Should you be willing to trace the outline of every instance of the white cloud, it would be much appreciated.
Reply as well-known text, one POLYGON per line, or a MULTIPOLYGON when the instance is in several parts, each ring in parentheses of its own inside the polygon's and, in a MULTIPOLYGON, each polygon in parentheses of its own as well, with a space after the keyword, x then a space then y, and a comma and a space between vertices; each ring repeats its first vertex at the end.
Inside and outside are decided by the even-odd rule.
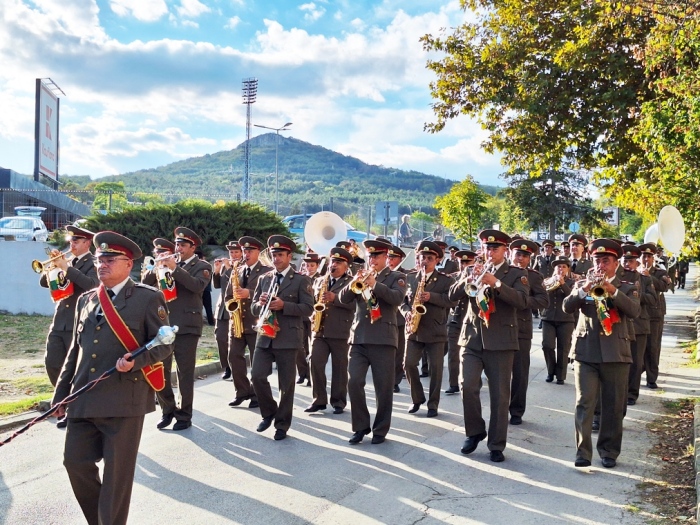
POLYGON ((325 13, 326 9, 320 6, 317 7, 315 3, 311 2, 309 3, 303 4, 298 8, 305 12, 304 18, 309 21, 316 21, 322 17, 325 13))
POLYGON ((212 11, 209 7, 202 3, 198 0, 181 0, 181 5, 175 8, 181 17, 190 18, 197 18, 203 14, 212 11))
POLYGON ((199 28, 199 24, 198 23, 191 20, 183 20, 181 23, 183 27, 199 28))
POLYGON ((168 13, 168 9, 165 0, 110 0, 110 7, 114 13, 121 17, 125 17, 130 16, 142 22, 154 22, 158 20, 163 16, 168 13))
POLYGON ((241 21, 240 17, 236 16, 230 18, 224 27, 227 29, 231 29, 232 30, 236 28, 240 23, 241 21))

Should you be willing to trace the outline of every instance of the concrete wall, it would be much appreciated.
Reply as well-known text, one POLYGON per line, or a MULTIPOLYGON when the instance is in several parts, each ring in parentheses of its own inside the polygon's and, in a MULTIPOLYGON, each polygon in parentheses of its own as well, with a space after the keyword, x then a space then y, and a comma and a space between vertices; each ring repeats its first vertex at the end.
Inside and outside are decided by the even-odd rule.
POLYGON ((49 245, 44 243, 32 242, 0 241, 0 266, 4 282, 0 289, 0 310, 14 314, 22 313, 27 314, 53 315, 54 307, 48 288, 42 288, 39 284, 40 276, 33 271, 31 267, 32 260, 37 259, 41 261, 48 259, 45 250, 49 245))

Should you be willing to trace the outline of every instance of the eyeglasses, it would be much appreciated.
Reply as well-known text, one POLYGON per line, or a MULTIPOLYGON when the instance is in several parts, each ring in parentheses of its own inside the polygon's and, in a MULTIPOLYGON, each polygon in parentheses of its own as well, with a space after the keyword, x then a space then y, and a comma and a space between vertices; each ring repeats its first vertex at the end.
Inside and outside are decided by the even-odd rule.
POLYGON ((123 257, 109 257, 105 258, 99 257, 101 258, 93 258, 93 261, 96 266, 109 266, 114 265, 115 261, 122 260, 129 261, 130 259, 123 257))

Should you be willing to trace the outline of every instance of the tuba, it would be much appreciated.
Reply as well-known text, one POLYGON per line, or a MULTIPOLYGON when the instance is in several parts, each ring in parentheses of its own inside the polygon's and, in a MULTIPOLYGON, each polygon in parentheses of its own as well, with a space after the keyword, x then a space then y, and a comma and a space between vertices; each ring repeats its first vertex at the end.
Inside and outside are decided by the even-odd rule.
MULTIPOLYGON (((225 302, 225 306, 231 317, 231 334, 236 338, 242 338, 244 329, 242 316, 243 304, 242 299, 236 299, 235 297, 225 302)), ((231 270, 230 280, 232 292, 235 296, 235 293, 240 287, 238 272, 240 261, 234 261, 231 270)))
POLYGON ((418 284, 417 288, 414 294, 411 313, 410 323, 407 322, 405 330, 407 335, 416 334, 421 318, 428 311, 420 298, 424 291, 426 279, 424 272, 422 277, 418 284))
POLYGON ((329 253, 332 248, 340 241, 345 240, 347 235, 347 227, 341 217, 334 213, 326 211, 322 211, 311 216, 306 222, 304 230, 304 236, 307 247, 312 248, 317 254, 329 253))

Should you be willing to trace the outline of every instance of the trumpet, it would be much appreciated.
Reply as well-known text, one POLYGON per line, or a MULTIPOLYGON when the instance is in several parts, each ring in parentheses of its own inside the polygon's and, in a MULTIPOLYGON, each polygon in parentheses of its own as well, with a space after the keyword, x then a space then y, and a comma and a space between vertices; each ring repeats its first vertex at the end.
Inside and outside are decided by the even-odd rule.
MULTIPOLYGON (((493 265, 489 264, 481 265, 481 270, 477 278, 471 282, 467 282, 467 294, 471 297, 477 297, 479 291, 481 287, 481 282, 483 277, 486 273, 490 273, 493 269, 493 265)), ((476 272, 474 272, 471 277, 473 278, 476 272)))
POLYGON ((370 270, 366 267, 366 268, 359 270, 355 278, 350 285, 351 291, 356 294, 364 294, 366 287, 366 280, 371 276, 376 276, 376 271, 370 270))
POLYGON ((272 338, 275 338, 278 330, 274 322, 270 323, 270 304, 279 290, 279 286, 277 284, 274 274, 271 279, 269 287, 267 291, 267 300, 261 311, 259 318, 254 328, 258 334, 272 338))
POLYGON ((597 271, 594 267, 588 271, 586 278, 579 281, 575 284, 583 286, 587 280, 588 282, 592 282, 588 295, 595 300, 598 301, 605 299, 608 295, 603 285, 608 280, 604 273, 597 271))
POLYGON ((32 268, 36 273, 40 274, 50 269, 54 266, 53 262, 61 258, 64 258, 68 261, 72 260, 75 257, 69 249, 64 252, 59 252, 55 250, 51 253, 56 253, 52 257, 45 261, 33 260, 31 264, 32 268))

